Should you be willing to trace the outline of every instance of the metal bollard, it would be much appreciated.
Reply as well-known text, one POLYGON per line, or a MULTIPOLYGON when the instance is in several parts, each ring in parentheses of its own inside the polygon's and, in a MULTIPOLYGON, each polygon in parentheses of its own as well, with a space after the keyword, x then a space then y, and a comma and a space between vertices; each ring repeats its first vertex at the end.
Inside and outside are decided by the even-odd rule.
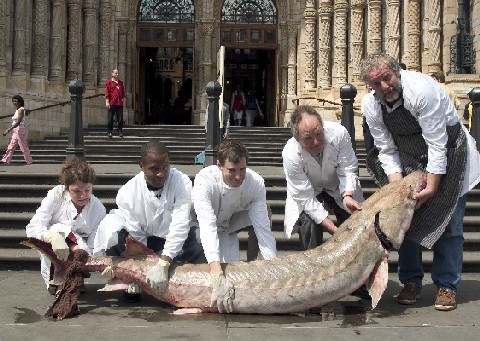
POLYGON ((480 150, 480 87, 476 87, 470 91, 468 95, 473 107, 471 120, 471 124, 470 133, 476 141, 477 150, 480 150))
POLYGON ((218 147, 220 143, 219 128, 219 97, 222 91, 222 87, 218 81, 212 81, 207 84, 206 90, 208 97, 209 104, 208 107, 208 117, 207 130, 205 144, 205 156, 204 167, 216 164, 217 155, 218 147))
POLYGON ((357 89, 351 84, 346 84, 340 88, 340 95, 342 103, 342 110, 341 123, 347 130, 350 135, 353 149, 356 151, 356 149, 354 119, 353 103, 357 93, 357 89))
POLYGON ((70 82, 69 86, 69 90, 71 94, 71 114, 69 136, 68 145, 66 149, 66 160, 69 160, 75 157, 85 160, 84 147, 83 129, 82 106, 82 100, 85 89, 83 82, 77 79, 70 82))

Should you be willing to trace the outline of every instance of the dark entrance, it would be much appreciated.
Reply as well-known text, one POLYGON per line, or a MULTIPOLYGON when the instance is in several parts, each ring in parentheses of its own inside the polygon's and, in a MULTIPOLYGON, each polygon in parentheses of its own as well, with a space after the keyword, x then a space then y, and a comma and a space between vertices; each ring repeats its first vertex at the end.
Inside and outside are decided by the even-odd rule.
POLYGON ((232 100, 232 93, 238 84, 245 93, 250 90, 255 93, 264 117, 257 116, 254 121, 254 126, 274 126, 275 98, 275 50, 251 49, 244 49, 226 48, 225 54, 224 73, 225 84, 224 101, 230 105, 232 100))

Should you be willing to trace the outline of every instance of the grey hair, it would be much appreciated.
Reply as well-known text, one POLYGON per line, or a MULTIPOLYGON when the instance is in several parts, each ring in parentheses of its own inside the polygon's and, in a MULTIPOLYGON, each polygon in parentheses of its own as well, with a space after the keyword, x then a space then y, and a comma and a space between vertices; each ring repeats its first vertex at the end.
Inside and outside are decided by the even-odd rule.
POLYGON ((371 72, 378 67, 383 64, 387 65, 392 71, 396 72, 400 72, 400 67, 399 62, 389 55, 385 53, 380 53, 376 54, 371 54, 362 60, 361 65, 360 75, 364 82, 368 84, 368 79, 367 75, 371 72))
POLYGON ((317 118, 321 126, 323 127, 323 120, 317 110, 313 107, 309 105, 300 105, 295 109, 290 118, 289 126, 290 126, 292 133, 293 136, 298 136, 298 127, 303 118, 303 114, 314 116, 317 118))

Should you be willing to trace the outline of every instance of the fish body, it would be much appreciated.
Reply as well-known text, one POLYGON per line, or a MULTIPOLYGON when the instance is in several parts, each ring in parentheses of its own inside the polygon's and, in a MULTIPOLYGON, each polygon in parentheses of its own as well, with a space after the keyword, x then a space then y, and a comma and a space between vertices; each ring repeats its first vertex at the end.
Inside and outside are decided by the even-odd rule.
MULTIPOLYGON (((409 227, 413 216, 415 203, 414 194, 425 186, 423 173, 415 172, 400 180, 396 181, 381 188, 364 202, 361 210, 355 212, 340 226, 335 234, 319 247, 303 252, 298 252, 266 261, 239 262, 222 265, 226 276, 235 288, 235 296, 233 302, 233 313, 268 314, 301 312, 339 299, 351 293, 365 283, 372 298, 372 308, 376 306, 387 285, 388 277, 388 253, 378 236, 378 228, 389 243, 396 249, 400 246, 409 227), (377 233, 375 229, 375 221, 377 221, 377 233)), ((166 291, 161 295, 155 295, 146 281, 147 270, 158 262, 158 256, 142 244, 132 239, 127 239, 126 253, 119 257, 91 257, 86 265, 90 272, 102 272, 107 266, 111 266, 118 281, 125 283, 135 282, 147 293, 178 308, 194 308, 198 311, 207 312, 218 312, 217 306, 211 306, 212 283, 209 264, 171 264, 169 272, 169 281, 166 291)), ((31 238, 26 244, 36 248, 48 255, 54 263, 64 267, 51 251, 50 245, 31 238)))

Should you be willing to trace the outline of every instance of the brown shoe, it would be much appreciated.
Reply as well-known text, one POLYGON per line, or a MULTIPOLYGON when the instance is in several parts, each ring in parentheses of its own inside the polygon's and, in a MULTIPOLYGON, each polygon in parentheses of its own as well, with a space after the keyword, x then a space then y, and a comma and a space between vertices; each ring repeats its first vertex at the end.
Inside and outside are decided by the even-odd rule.
POLYGON ((456 298, 456 295, 451 289, 442 287, 438 290, 435 303, 435 309, 437 310, 444 311, 448 311, 456 309, 457 306, 455 296, 456 298))
POLYGON ((407 305, 411 305, 415 303, 416 303, 417 299, 421 297, 421 287, 420 287, 416 284, 412 282, 410 282, 405 284, 403 288, 397 297, 397 302, 400 304, 407 305))

